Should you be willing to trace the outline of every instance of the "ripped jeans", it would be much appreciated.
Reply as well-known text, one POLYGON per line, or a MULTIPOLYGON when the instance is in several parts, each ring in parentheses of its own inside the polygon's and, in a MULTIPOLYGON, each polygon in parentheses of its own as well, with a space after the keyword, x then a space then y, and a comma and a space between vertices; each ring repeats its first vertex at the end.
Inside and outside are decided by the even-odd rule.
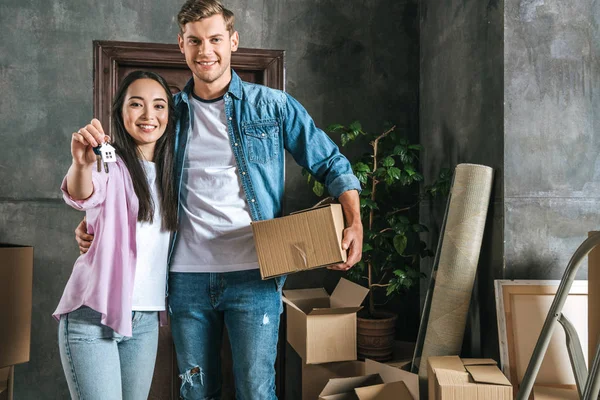
POLYGON ((236 399, 241 400, 275 400, 275 370, 280 314, 283 310, 281 292, 285 276, 262 281, 258 269, 225 273, 171 273, 169 279, 169 303, 172 331, 182 383, 180 392, 181 398, 192 400, 219 399, 221 394, 221 364, 220 355, 224 324, 227 328, 231 345, 236 399))
POLYGON ((156 359, 159 325, 158 312, 150 312, 134 311, 132 318, 132 337, 126 337, 118 334, 108 327, 100 323, 101 314, 88 307, 82 307, 61 317, 58 332, 60 356, 72 399, 97 400, 144 400, 148 398, 156 359))

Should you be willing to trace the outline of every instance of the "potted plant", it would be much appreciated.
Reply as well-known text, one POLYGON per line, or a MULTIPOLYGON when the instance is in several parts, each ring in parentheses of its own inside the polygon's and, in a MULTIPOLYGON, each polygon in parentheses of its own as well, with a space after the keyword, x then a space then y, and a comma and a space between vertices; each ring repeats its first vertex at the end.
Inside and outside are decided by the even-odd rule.
MULTIPOLYGON (((352 167, 363 188, 360 194, 361 216, 364 228, 363 259, 347 272, 349 279, 369 288, 368 305, 358 317, 358 348, 359 356, 380 360, 390 360, 394 336, 396 315, 377 307, 404 293, 419 283, 421 276, 419 262, 421 258, 434 255, 420 238, 420 233, 429 229, 418 221, 418 205, 423 197, 448 193, 451 180, 450 169, 444 169, 434 184, 426 187, 422 194, 419 193, 419 184, 424 178, 418 170, 418 156, 423 146, 414 144, 397 132, 394 125, 377 134, 365 132, 359 122, 355 121, 348 125, 334 124, 326 129, 330 135, 340 135, 341 144, 344 148, 351 144, 362 145, 361 149, 365 148, 364 142, 369 143, 369 151, 351 160, 352 167)), ((317 197, 323 195, 324 187, 307 172, 303 172, 317 197)))

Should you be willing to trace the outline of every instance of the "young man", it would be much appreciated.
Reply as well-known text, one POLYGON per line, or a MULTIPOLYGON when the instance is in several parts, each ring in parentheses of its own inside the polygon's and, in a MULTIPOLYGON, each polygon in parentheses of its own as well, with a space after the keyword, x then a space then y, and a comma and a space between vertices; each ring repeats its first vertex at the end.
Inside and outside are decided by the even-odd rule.
POLYGON ((220 351, 223 326, 227 326, 232 350, 237 399, 275 400, 275 363, 280 313, 282 309, 281 291, 285 277, 261 281, 250 221, 281 217, 284 186, 284 150, 289 151, 296 161, 325 184, 330 194, 342 204, 348 227, 344 230, 343 247, 348 248, 348 261, 333 268, 345 271, 361 259, 363 233, 360 218, 358 192, 360 185, 348 161, 324 132, 318 129, 304 108, 288 94, 259 85, 242 82, 230 65, 232 52, 238 49, 239 35, 234 29, 234 15, 216 0, 188 0, 177 15, 180 28, 177 42, 194 76, 174 100, 180 115, 176 137, 176 184, 179 191, 179 229, 174 238, 170 255, 169 304, 173 336, 182 381, 181 397, 185 399, 211 399, 220 397, 220 351))

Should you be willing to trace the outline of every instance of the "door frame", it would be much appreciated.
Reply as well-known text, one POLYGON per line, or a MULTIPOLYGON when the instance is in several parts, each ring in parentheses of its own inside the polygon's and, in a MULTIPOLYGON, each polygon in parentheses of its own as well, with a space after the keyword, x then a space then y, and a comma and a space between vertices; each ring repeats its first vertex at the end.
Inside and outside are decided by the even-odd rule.
MULTIPOLYGON (((93 93, 94 105, 93 113, 110 132, 110 110, 118 84, 118 72, 120 65, 139 66, 142 70, 145 65, 188 68, 185 59, 177 44, 171 44, 94 40, 93 45, 93 69, 94 89, 93 93)), ((285 73, 284 50, 275 50, 239 48, 236 52, 232 52, 231 65, 234 70, 243 71, 261 72, 263 77, 263 85, 285 91, 285 73)))

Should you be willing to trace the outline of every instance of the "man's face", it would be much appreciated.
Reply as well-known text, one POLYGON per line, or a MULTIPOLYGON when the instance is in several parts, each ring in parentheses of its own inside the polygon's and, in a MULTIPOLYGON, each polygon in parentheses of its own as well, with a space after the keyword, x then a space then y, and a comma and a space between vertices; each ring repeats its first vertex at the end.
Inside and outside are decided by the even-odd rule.
POLYGON ((184 27, 184 32, 178 35, 178 41, 181 51, 185 56, 187 64, 195 78, 195 82, 218 86, 224 88, 228 85, 231 79, 230 63, 231 59, 231 53, 237 50, 239 42, 239 37, 237 32, 231 35, 227 29, 223 16, 219 14, 194 22, 187 23, 184 27))

